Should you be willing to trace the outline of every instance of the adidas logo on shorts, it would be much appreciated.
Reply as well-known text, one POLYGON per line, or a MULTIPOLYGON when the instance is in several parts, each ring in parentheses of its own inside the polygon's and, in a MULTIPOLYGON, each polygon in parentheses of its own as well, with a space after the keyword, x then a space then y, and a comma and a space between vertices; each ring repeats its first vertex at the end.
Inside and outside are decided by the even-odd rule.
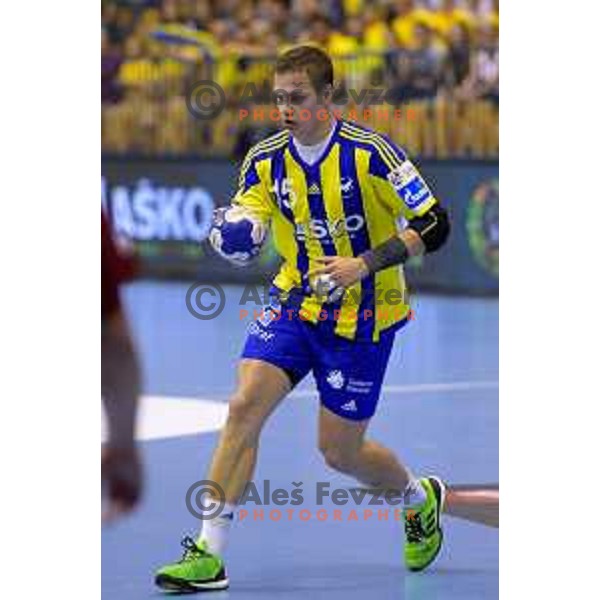
POLYGON ((321 194, 321 191, 317 183, 314 183, 308 188, 307 193, 310 195, 317 195, 321 194))
POLYGON ((355 400, 350 400, 350 401, 342 405, 341 404, 341 409, 344 410, 348 411, 355 412, 358 410, 355 400))

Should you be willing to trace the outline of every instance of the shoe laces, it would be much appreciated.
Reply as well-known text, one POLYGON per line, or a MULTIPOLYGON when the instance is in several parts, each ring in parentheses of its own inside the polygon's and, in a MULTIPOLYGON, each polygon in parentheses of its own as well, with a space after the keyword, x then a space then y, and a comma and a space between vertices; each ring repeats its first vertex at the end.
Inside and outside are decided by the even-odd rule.
POLYGON ((204 548, 198 546, 191 537, 185 536, 181 541, 181 545, 184 549, 184 553, 181 560, 178 562, 182 563, 191 561, 197 558, 208 555, 204 548))
POLYGON ((406 516, 405 519, 405 529, 407 541, 415 543, 421 542, 425 536, 421 520, 421 515, 417 513, 413 513, 406 516))

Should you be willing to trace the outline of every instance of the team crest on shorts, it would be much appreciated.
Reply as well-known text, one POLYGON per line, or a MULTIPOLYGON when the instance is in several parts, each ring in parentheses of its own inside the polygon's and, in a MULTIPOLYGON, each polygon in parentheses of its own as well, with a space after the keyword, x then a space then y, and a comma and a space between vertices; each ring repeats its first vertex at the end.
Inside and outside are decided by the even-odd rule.
POLYGON ((344 385, 345 381, 343 374, 340 370, 334 370, 330 371, 327 377, 327 381, 332 388, 337 389, 342 389, 344 385))

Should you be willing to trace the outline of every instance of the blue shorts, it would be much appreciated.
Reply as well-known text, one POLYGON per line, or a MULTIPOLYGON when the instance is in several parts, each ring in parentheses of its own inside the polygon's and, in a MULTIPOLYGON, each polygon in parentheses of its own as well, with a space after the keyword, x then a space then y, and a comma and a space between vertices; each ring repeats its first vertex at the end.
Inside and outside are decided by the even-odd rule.
POLYGON ((276 305, 264 310, 264 317, 250 324, 242 357, 265 361, 286 371, 294 386, 312 370, 322 404, 331 411, 344 418, 357 421, 371 418, 375 412, 395 335, 395 330, 388 330, 381 333, 380 342, 364 341, 352 341, 335 335, 321 327, 301 319, 296 314, 291 318, 276 305))

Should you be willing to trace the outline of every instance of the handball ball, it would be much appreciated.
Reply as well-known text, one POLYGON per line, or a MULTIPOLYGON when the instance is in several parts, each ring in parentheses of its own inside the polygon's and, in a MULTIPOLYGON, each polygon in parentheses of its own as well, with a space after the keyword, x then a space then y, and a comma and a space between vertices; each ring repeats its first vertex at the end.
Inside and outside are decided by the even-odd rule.
POLYGON ((209 240, 214 249, 225 259, 240 266, 246 264, 258 255, 265 240, 267 232, 266 226, 257 219, 246 209, 240 206, 231 206, 215 210, 213 221, 209 235, 209 240))

